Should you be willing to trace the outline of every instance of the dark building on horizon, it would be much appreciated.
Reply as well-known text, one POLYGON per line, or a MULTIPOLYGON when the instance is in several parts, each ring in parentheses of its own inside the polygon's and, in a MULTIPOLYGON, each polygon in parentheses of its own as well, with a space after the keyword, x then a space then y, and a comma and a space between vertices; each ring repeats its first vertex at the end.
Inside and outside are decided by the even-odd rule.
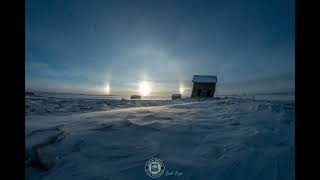
POLYGON ((172 100, 181 99, 182 98, 181 94, 172 94, 172 100))
POLYGON ((141 96, 139 95, 131 95, 130 99, 135 100, 141 100, 141 96))
POLYGON ((192 91, 191 98, 213 98, 215 92, 217 80, 217 76, 196 75, 195 75, 194 76, 192 81, 193 83, 193 87, 192 91))

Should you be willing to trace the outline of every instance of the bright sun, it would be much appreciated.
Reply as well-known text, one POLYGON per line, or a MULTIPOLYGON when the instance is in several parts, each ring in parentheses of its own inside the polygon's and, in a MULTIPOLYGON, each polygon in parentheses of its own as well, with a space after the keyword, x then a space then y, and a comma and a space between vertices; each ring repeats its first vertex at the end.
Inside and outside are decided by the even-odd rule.
POLYGON ((140 81, 139 87, 139 91, 142 96, 146 96, 150 94, 152 90, 151 85, 149 82, 145 81, 141 82, 140 81))
POLYGON ((183 94, 185 89, 181 84, 179 90, 181 95, 182 94, 183 94))
POLYGON ((180 87, 180 94, 183 94, 184 92, 184 88, 182 87, 180 87))
POLYGON ((110 92, 110 84, 107 84, 105 88, 105 91, 109 96, 110 92))

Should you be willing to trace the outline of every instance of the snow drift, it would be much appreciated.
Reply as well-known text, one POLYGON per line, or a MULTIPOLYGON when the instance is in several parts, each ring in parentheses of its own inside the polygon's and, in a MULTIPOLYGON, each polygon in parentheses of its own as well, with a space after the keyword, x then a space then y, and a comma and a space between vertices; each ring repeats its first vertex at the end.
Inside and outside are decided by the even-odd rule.
POLYGON ((46 98, 46 106, 38 106, 41 101, 34 96, 27 99, 26 122, 26 179, 84 179, 107 179, 118 180, 152 179, 144 173, 144 166, 148 159, 155 157, 161 159, 166 167, 166 171, 178 171, 183 173, 180 177, 168 176, 164 173, 159 179, 182 179, 253 180, 268 180, 273 179, 290 180, 294 179, 294 151, 294 111, 295 107, 293 101, 272 101, 232 98, 198 102, 190 100, 172 101, 129 101, 113 100, 102 100, 109 104, 109 108, 101 109, 97 105, 100 100, 83 101, 79 99, 67 100, 61 109, 68 109, 64 111, 54 110, 56 105, 56 101, 64 101, 57 98, 46 98), (90 110, 82 111, 78 106, 83 107, 86 103, 90 110), (71 108, 74 112, 70 113, 71 108))

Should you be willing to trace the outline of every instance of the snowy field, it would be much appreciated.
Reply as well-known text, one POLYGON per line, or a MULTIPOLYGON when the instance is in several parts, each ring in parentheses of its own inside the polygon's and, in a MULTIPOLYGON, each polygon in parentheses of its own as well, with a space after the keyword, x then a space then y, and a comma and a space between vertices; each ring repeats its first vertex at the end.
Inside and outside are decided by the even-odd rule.
POLYGON ((83 180, 135 180, 152 179, 144 172, 144 166, 148 159, 155 157, 161 159, 165 165, 165 173, 158 179, 211 180, 294 180, 295 153, 294 140, 295 105, 293 99, 236 98, 219 98, 207 101, 196 101, 189 99, 185 99, 177 101, 165 100, 145 100, 137 101, 123 100, 111 97, 106 98, 70 96, 57 97, 46 94, 28 94, 26 98, 26 120, 25 124, 26 150, 26 179, 31 180, 68 180, 72 179, 83 180), (167 174, 169 172, 180 172, 179 176, 167 174))

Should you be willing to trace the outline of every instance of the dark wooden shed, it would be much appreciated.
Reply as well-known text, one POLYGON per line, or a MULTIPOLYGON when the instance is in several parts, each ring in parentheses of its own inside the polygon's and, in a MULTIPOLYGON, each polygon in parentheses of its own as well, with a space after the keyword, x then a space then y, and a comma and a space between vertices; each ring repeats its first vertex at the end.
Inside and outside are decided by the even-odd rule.
POLYGON ((192 91, 191 98, 213 98, 215 92, 217 80, 217 76, 210 76, 198 75, 194 75, 192 82, 193 82, 193 87, 192 91))
POLYGON ((133 100, 138 100, 136 99, 141 100, 141 96, 139 95, 131 95, 130 99, 131 98, 133 100))

